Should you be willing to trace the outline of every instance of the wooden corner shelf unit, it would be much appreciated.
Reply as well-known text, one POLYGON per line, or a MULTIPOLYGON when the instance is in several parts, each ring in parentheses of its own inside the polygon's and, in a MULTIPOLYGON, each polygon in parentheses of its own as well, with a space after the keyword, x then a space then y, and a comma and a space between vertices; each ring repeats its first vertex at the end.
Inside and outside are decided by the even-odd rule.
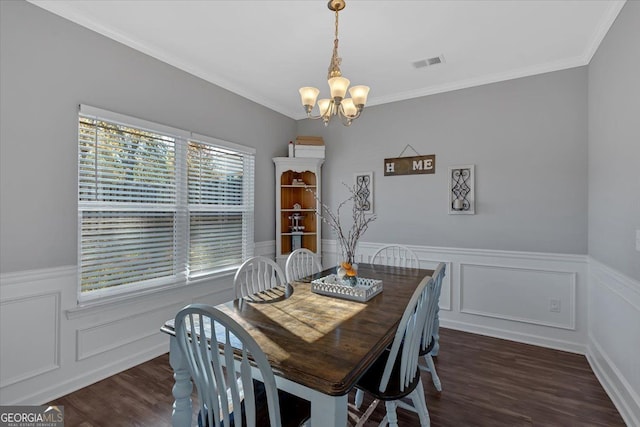
POLYGON ((273 159, 276 169, 275 177, 276 185, 276 261, 284 268, 288 255, 294 250, 301 247, 312 250, 321 262, 321 218, 315 213, 320 209, 321 187, 321 167, 324 159, 316 158, 299 158, 279 157, 273 159))

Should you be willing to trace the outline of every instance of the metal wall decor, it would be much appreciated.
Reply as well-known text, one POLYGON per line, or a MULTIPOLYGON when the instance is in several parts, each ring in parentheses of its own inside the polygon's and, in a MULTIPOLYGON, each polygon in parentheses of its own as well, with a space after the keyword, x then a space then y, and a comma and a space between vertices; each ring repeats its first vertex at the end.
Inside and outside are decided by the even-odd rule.
POLYGON ((460 166, 449 166, 449 181, 448 185, 449 201, 449 214, 475 214, 475 193, 474 170, 474 165, 464 165, 460 166))
POLYGON ((369 215, 374 213, 373 207, 374 201, 373 172, 359 172, 354 174, 355 193, 360 201, 362 210, 369 215))

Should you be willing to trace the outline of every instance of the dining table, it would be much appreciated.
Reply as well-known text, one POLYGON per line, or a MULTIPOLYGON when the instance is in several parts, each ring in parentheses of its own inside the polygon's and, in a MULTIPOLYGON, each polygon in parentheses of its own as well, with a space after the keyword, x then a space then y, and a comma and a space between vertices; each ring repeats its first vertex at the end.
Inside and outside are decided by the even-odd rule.
MULTIPOLYGON (((423 278, 432 274, 434 270, 367 264, 359 264, 358 277, 382 281, 382 292, 363 302, 320 294, 313 291, 311 282, 335 273, 335 267, 294 282, 281 289, 275 289, 215 306, 236 321, 255 339, 266 355, 274 372, 278 388, 311 402, 311 426, 316 427, 346 426, 348 418, 347 396, 358 380, 392 342, 404 311, 415 289, 423 278)), ((190 426, 193 412, 191 398, 193 387, 187 362, 178 345, 172 318, 160 328, 170 336, 170 363, 174 373, 172 426, 177 427, 190 426)))

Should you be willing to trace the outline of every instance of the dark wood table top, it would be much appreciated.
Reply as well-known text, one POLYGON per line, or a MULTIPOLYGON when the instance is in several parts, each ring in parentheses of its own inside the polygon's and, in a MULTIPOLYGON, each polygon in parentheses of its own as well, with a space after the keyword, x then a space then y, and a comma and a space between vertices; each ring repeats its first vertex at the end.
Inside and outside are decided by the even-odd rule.
MULTIPOLYGON (((275 373, 288 379, 329 395, 343 395, 349 392, 357 380, 392 341, 398 324, 413 292, 423 277, 433 274, 432 270, 361 264, 357 272, 360 277, 383 280, 383 291, 365 303, 346 300, 312 293, 310 282, 296 282, 292 284, 292 293, 285 298, 275 298, 269 302, 252 302, 245 299, 236 300, 216 306, 245 328, 254 338, 266 354, 275 373)), ((316 274, 312 278, 318 278, 334 272, 335 268, 316 274)), ((163 331, 171 333, 171 326, 163 331)))
MULTIPOLYGON (((291 380, 305 385, 329 395, 342 395, 348 393, 357 380, 392 341, 398 324, 413 292, 424 276, 432 274, 431 270, 410 269, 375 265, 361 264, 358 270, 359 277, 383 280, 383 292, 365 303, 356 302, 312 293, 309 283, 297 282, 293 284, 293 293, 287 298, 276 302, 260 303, 248 303, 242 299, 218 306, 250 332, 267 355, 275 372, 291 380)), ((313 278, 319 278, 331 273, 333 269, 318 274, 313 278)))

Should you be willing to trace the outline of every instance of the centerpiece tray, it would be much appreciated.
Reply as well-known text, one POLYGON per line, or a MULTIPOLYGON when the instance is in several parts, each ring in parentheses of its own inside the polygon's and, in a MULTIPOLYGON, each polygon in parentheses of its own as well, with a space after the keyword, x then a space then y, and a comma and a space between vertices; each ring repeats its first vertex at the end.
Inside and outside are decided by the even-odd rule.
POLYGON ((330 275, 311 281, 311 291, 315 293, 338 298, 352 300, 360 302, 366 302, 381 292, 383 288, 383 284, 382 280, 357 277, 357 281, 355 286, 345 282, 335 274, 330 275))

